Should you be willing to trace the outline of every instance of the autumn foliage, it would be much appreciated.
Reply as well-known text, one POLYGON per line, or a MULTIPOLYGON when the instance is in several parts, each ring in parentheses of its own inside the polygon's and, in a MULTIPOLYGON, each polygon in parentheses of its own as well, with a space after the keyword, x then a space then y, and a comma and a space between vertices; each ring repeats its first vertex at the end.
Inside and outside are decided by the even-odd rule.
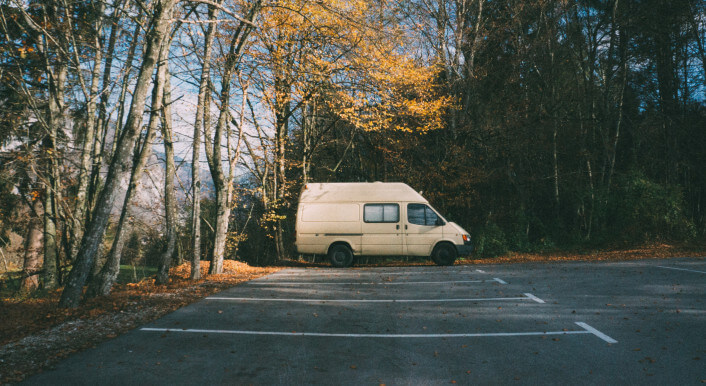
POLYGON ((170 283, 163 285, 156 285, 154 276, 135 283, 116 284, 110 296, 92 299, 77 309, 65 309, 57 307, 57 301, 62 289, 55 290, 38 297, 9 297, 1 300, 2 314, 0 325, 0 345, 74 319, 92 319, 110 313, 133 312, 148 308, 157 309, 157 313, 150 313, 152 318, 173 310, 228 287, 277 271, 282 268, 256 268, 243 263, 227 259, 224 263, 224 273, 206 276, 210 263, 206 261, 201 262, 202 273, 206 279, 190 282, 190 265, 185 263, 172 268, 170 272, 170 283))

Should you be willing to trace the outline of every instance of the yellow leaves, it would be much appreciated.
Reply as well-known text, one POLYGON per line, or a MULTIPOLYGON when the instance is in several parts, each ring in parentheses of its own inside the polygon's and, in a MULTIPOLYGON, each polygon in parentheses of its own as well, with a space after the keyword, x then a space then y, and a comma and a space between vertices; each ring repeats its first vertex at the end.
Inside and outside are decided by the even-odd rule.
MULTIPOLYGON (((404 32, 400 26, 386 18, 388 4, 372 0, 331 0, 321 1, 299 0, 282 0, 262 9, 255 47, 249 53, 257 61, 268 68, 260 73, 269 77, 262 92, 264 104, 274 112, 293 101, 315 100, 324 102, 327 110, 349 124, 365 131, 391 130, 423 133, 440 128, 444 123, 444 114, 455 105, 451 98, 442 96, 437 89, 435 80, 437 68, 420 65, 411 55, 404 32)), ((270 216, 265 221, 276 221, 281 219, 270 216)))

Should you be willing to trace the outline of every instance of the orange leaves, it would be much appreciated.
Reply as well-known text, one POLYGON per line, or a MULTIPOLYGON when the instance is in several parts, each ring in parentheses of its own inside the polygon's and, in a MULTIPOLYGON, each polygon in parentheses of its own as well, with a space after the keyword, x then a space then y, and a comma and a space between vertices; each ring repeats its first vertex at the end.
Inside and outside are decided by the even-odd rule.
POLYGON ((111 295, 90 300, 77 309, 60 309, 56 307, 61 290, 46 293, 45 297, 29 299, 0 299, 3 303, 2 318, 0 318, 0 344, 76 319, 95 320, 105 315, 119 314, 123 315, 127 312, 136 312, 141 313, 144 309, 148 309, 157 316, 182 306, 225 288, 247 280, 278 271, 281 268, 264 268, 252 267, 244 263, 231 260, 224 260, 224 275, 206 275, 210 262, 200 262, 204 279, 197 282, 189 281, 190 263, 185 263, 170 269, 170 285, 156 286, 153 278, 145 279, 137 283, 115 284, 111 295), (207 287, 201 284, 208 281, 207 287))
POLYGON ((616 250, 599 250, 583 253, 559 252, 553 252, 541 254, 517 253, 511 253, 507 256, 498 257, 491 259, 471 258, 457 261, 457 264, 476 264, 499 263, 532 262, 573 261, 608 261, 631 260, 650 258, 663 258, 693 256, 695 251, 691 248, 683 248, 675 246, 660 244, 626 250, 622 249, 616 250))

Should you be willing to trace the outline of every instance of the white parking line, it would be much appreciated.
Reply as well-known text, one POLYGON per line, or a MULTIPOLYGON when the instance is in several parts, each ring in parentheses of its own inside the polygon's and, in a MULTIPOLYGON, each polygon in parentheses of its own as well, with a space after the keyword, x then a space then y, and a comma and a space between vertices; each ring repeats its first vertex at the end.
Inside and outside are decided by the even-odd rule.
POLYGON ((500 284, 506 285, 508 283, 504 281, 504 280, 497 278, 492 279, 500 284))
POLYGON ((530 293, 525 293, 524 295, 528 298, 538 303, 543 304, 546 302, 530 293))
POLYGON ((585 330, 573 331, 554 331, 532 332, 507 332, 485 333, 455 333, 433 334, 381 334, 331 333, 299 332, 293 331, 289 332, 269 331, 227 330, 191 329, 147 328, 141 328, 140 331, 153 332, 196 333, 217 334, 254 335, 287 336, 324 337, 353 338, 456 338, 479 337, 510 337, 533 336, 569 335, 582 334, 592 334, 609 343, 616 343, 618 342, 594 329, 585 323, 577 322, 585 330))
POLYGON ((608 343, 614 344, 615 343, 619 343, 614 339, 606 335, 587 324, 583 322, 576 322, 576 324, 580 326, 589 332, 608 343))
POLYGON ((706 274, 706 272, 704 271, 692 270, 688 269, 671 267, 663 266, 653 266, 659 268, 675 270, 686 271, 690 272, 706 274))
POLYGON ((399 272, 392 272, 368 270, 361 270, 349 269, 336 271, 330 270, 317 270, 291 271, 287 271, 287 270, 274 273, 267 276, 271 278, 275 277, 290 276, 300 276, 312 274, 318 276, 357 276, 366 275, 397 276, 420 275, 445 274, 469 274, 475 271, 467 270, 458 270, 454 271, 442 270, 429 270, 421 271, 399 272))
POLYGON ((460 302, 504 301, 531 300, 540 303, 545 302, 530 294, 525 294, 526 297, 487 298, 466 298, 436 299, 312 299, 290 298, 257 298, 235 297, 208 297, 204 300, 226 301, 261 302, 292 302, 315 303, 407 303, 460 302))
MULTIPOLYGON (((427 284, 444 284, 467 283, 480 283, 497 281, 500 279, 496 279, 492 280, 478 280, 456 281, 425 281, 403 282, 272 282, 274 283, 259 281, 251 281, 247 284, 258 285, 404 285, 427 284)), ((504 282, 500 284, 508 284, 504 282)))

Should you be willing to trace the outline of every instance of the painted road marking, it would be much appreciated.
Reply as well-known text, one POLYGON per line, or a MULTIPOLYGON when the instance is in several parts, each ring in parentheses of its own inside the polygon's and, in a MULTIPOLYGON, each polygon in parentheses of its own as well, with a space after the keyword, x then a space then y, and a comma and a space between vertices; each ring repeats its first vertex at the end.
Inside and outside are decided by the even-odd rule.
POLYGON ((587 324, 583 322, 576 322, 576 324, 583 328, 587 331, 591 333, 601 339, 611 344, 618 343, 617 340, 614 339, 606 335, 594 328, 587 324))
POLYGON ((508 283, 504 281, 503 280, 498 278, 494 278, 493 280, 501 284, 505 285, 508 283))
POLYGON ((427 275, 436 274, 466 274, 474 272, 470 270, 457 270, 455 271, 439 270, 412 271, 408 272, 392 272, 364 270, 342 270, 338 271, 330 270, 318 270, 290 271, 286 270, 271 274, 265 277, 271 278, 285 276, 301 276, 309 274, 317 276, 352 276, 370 275, 368 274, 385 276, 386 275, 396 275, 403 276, 419 274, 427 275))
POLYGON ((204 300, 227 301, 237 301, 276 302, 293 302, 316 303, 418 303, 441 302, 470 302, 493 301, 507 301, 530 300, 540 303, 544 303, 544 301, 530 294, 525 294, 525 297, 489 298, 462 298, 440 299, 320 299, 274 298, 257 298, 235 297, 208 297, 204 300))
MULTIPOLYGON (((480 283, 498 281, 500 279, 495 279, 493 280, 478 280, 456 281, 425 281, 403 282, 274 282, 272 283, 260 281, 251 281, 247 284, 262 285, 334 285, 402 285, 425 284, 443 284, 466 283, 480 283)), ((508 284, 503 282, 500 280, 501 284, 508 284)))
POLYGON ((659 268, 675 270, 686 271, 690 272, 706 274, 706 272, 704 271, 693 270, 689 269, 672 267, 662 266, 654 266, 658 268, 659 268))
POLYGON ((474 271, 481 273, 487 273, 485 271, 478 269, 477 269, 474 271))
POLYGON ((530 293, 524 293, 525 296, 530 299, 538 303, 543 304, 546 302, 530 293))
POLYGON ((252 335, 289 336, 322 337, 357 338, 453 338, 476 337, 501 337, 534 336, 569 335, 582 334, 591 334, 609 343, 616 343, 618 342, 583 322, 575 323, 585 330, 569 331, 518 332, 475 333, 455 333, 433 334, 379 334, 331 333, 299 332, 293 331, 289 332, 267 331, 229 330, 191 329, 151 328, 146 327, 140 329, 141 331, 152 332, 167 332, 219 334, 252 335))

